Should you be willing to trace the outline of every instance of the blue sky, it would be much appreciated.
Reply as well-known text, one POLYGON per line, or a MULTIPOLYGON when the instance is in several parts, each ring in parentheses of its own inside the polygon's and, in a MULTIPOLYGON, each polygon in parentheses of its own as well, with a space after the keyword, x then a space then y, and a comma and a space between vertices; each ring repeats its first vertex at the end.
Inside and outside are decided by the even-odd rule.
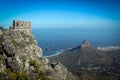
POLYGON ((3 25, 3 24, 10 25, 12 24, 12 20, 24 20, 31 21, 31 22, 34 27, 49 27, 73 26, 79 26, 77 27, 84 26, 90 27, 93 26, 102 26, 106 27, 111 26, 119 26, 120 24, 120 0, 0 0, 0 20, 0 24, 3 25))

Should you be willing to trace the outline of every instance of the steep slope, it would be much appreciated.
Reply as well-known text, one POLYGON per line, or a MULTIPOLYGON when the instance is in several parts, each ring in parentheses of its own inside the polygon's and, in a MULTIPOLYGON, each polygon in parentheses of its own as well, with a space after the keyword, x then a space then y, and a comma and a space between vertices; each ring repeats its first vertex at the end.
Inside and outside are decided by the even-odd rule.
POLYGON ((65 66, 60 63, 54 66, 54 68, 50 65, 49 67, 48 63, 49 61, 48 59, 43 57, 42 54, 42 49, 39 47, 38 47, 37 43, 32 34, 33 33, 27 34, 26 35, 24 30, 24 32, 20 30, 11 30, 13 29, 6 30, 0 29, 0 80, 40 80, 60 80, 77 80, 77 78, 76 77, 72 75, 72 73, 68 71, 68 70, 65 66))
MULTIPOLYGON (((58 61, 65 65, 70 71, 76 74, 81 78, 79 79, 83 78, 83 79, 86 77, 82 77, 85 73, 85 75, 87 74, 87 76, 91 77, 91 80, 93 79, 97 80, 99 77, 100 79, 101 80, 105 80, 104 76, 102 79, 101 79, 102 73, 107 74, 108 76, 108 74, 113 76, 114 74, 115 76, 115 77, 119 78, 120 76, 119 77, 120 72, 119 69, 120 71, 119 58, 117 57, 120 57, 120 50, 110 51, 105 51, 99 50, 91 46, 88 41, 84 40, 81 45, 75 48, 68 50, 67 50, 60 54, 56 56, 50 57, 49 58, 50 62, 54 61, 58 61), (97 75, 95 76, 92 75, 97 75), (115 66, 116 65, 118 66, 115 66), (86 71, 87 69, 87 72, 86 71)), ((105 76, 107 75, 103 75, 105 76)))
POLYGON ((28 35, 20 31, 10 30, 1 30, 0 39, 0 79, 5 80, 5 79, 7 80, 11 79, 9 80, 15 80, 18 76, 21 80, 21 77, 28 79, 29 78, 34 79, 35 75, 31 75, 31 74, 35 74, 39 72, 36 71, 42 71, 43 73, 43 67, 47 65, 48 61, 47 59, 43 58, 42 53, 42 49, 38 47, 36 40, 35 42, 33 35, 32 37, 32 33, 28 35), (45 60, 44 61, 44 62, 41 61, 45 60), (19 76, 20 75, 22 76, 19 76))
POLYGON ((88 42, 89 41, 84 40, 82 44, 79 46, 75 48, 68 50, 64 51, 63 53, 58 56, 53 57, 52 59, 55 60, 61 60, 59 61, 65 64, 63 65, 67 65, 65 66, 70 65, 84 65, 88 66, 91 65, 92 67, 93 63, 95 65, 103 64, 101 65, 107 65, 112 64, 111 58, 109 58, 109 55, 108 57, 107 52, 103 51, 97 49, 92 47, 88 42), (64 62, 66 61, 67 63, 64 62))

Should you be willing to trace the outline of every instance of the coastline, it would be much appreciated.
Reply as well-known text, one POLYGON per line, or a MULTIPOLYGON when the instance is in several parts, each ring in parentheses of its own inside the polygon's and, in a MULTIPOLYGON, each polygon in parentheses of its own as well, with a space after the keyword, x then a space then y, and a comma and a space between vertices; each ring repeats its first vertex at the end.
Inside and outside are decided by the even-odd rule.
MULTIPOLYGON (((116 50, 120 49, 120 46, 107 46, 103 47, 96 47, 97 49, 105 51, 109 51, 116 50)), ((43 56, 47 58, 59 55, 60 53, 61 55, 63 51, 66 51, 64 50, 59 50, 61 51, 56 51, 56 53, 48 56, 43 56)), ((68 50, 72 49, 73 48, 69 48, 68 50)))
POLYGON ((61 51, 56 51, 56 53, 52 55, 47 56, 43 56, 47 58, 52 57, 57 55, 62 54, 62 52, 65 50, 59 50, 61 51))

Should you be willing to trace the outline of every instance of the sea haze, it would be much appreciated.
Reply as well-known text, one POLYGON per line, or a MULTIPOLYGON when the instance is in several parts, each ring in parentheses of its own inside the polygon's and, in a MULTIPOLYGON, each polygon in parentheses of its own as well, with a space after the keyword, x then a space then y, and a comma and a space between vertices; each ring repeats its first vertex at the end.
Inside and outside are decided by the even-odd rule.
POLYGON ((120 35, 119 28, 117 27, 92 27, 94 28, 87 27, 83 28, 79 27, 64 27, 66 28, 60 27, 62 28, 58 27, 60 28, 35 28, 31 29, 34 31, 32 31, 36 40, 37 40, 38 44, 43 50, 43 55, 46 56, 52 55, 57 53, 55 52, 58 52, 62 50, 67 50, 65 49, 73 48, 80 45, 81 43, 84 39, 88 40, 91 45, 95 47, 99 47, 112 46, 120 46, 120 38, 119 33, 120 35), (49 49, 47 53, 45 50, 45 48, 48 47, 47 44, 49 45, 49 49))

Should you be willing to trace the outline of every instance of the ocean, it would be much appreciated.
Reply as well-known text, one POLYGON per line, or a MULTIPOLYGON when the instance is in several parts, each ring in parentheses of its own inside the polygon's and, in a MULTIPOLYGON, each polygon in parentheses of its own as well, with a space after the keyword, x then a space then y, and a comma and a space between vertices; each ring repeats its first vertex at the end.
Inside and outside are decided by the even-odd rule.
POLYGON ((118 27, 105 27, 107 28, 101 27, 92 27, 94 28, 87 27, 89 28, 85 27, 86 28, 82 27, 67 27, 63 28, 65 27, 53 28, 48 27, 46 28, 37 28, 39 27, 35 28, 33 26, 32 32, 34 36, 38 43, 39 47, 41 47, 43 51, 43 56, 49 56, 55 54, 56 54, 61 51, 71 48, 73 48, 79 46, 82 42, 84 40, 88 40, 88 41, 93 47, 97 47, 114 46, 120 46, 120 32, 118 27), (48 51, 44 50, 47 48, 48 48, 48 51))

